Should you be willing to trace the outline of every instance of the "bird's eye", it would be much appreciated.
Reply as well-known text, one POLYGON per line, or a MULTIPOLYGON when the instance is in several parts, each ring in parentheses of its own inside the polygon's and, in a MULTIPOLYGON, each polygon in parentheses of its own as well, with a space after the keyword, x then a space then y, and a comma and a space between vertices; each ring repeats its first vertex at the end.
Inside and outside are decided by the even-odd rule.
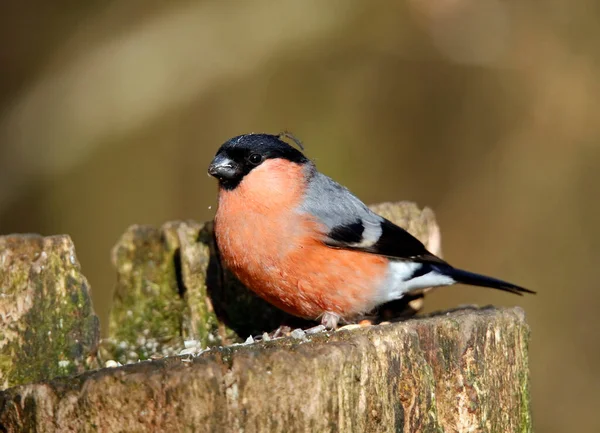
POLYGON ((254 164, 255 165, 256 165, 263 161, 261 160, 263 159, 261 155, 254 153, 256 154, 251 154, 248 159, 250 163, 254 164))

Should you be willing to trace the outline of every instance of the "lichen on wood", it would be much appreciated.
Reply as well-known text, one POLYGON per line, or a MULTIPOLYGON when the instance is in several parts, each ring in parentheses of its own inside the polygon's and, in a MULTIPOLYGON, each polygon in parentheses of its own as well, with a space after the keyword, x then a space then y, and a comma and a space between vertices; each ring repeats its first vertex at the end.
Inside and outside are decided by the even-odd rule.
POLYGON ((0 393, 0 423, 6 431, 32 431, 52 433, 62 431, 95 431, 212 432, 216 431, 273 432, 337 431, 342 432, 531 432, 527 346, 530 334, 521 309, 462 309, 461 310, 398 323, 316 335, 301 339, 288 338, 248 345, 215 348, 197 357, 175 357, 86 373, 81 376, 22 386, 0 393))
POLYGON ((95 365, 95 356, 99 335, 99 323, 92 306, 89 286, 81 271, 71 239, 67 236, 11 235, 0 237, 0 387, 4 388, 16 385, 79 372, 95 365))

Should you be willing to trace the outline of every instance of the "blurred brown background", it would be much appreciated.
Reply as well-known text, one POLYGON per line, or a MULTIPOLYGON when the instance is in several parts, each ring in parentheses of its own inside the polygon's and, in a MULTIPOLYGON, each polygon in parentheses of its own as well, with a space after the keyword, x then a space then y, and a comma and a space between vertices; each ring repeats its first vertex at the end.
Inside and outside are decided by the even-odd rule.
POLYGON ((600 243, 598 184, 600 177, 600 3, 593 0, 535 2, 531 0, 409 0, 393 2, 366 2, 357 0, 284 2, 152 1, 44 2, 40 0, 0 4, 0 235, 13 232, 68 233, 74 238, 85 273, 93 286, 97 312, 105 319, 115 277, 109 261, 109 250, 128 225, 135 223, 159 224, 170 219, 209 219, 214 214, 216 185, 206 174, 207 165, 220 143, 245 132, 278 132, 287 128, 301 138, 320 169, 347 186, 368 203, 405 198, 433 208, 441 225, 445 257, 457 265, 510 280, 540 292, 537 296, 519 298, 494 291, 459 287, 440 290, 428 298, 429 311, 469 303, 524 306, 532 329, 531 358, 535 427, 538 432, 600 431, 600 387, 599 288, 596 280, 600 243))

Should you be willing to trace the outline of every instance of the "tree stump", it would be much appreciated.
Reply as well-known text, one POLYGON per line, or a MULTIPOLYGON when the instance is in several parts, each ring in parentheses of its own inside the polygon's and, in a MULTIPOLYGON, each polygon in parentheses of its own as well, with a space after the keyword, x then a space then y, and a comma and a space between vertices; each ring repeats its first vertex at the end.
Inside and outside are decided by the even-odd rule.
MULTIPOLYGON (((298 321, 257 298, 221 265, 210 223, 172 222, 159 229, 134 225, 123 236, 113 251, 118 281, 109 327, 110 339, 102 345, 104 355, 130 365, 81 373, 97 366, 94 356, 98 337, 98 321, 93 311, 88 286, 77 262, 71 240, 66 236, 47 237, 24 235, 0 237, 0 380, 10 388, 0 392, 0 432, 119 432, 123 431, 182 432, 531 432, 527 344, 530 334, 521 309, 462 309, 401 322, 312 334, 297 330, 290 337, 266 341, 241 343, 247 336, 261 334, 283 323, 310 327, 310 322, 298 321), (188 339, 198 340, 200 353, 177 356, 188 339), (168 356, 162 359, 137 362, 157 355, 168 356)), ((421 239, 432 252, 441 254, 439 230, 431 211, 406 202, 376 205, 373 209, 421 239)), ((383 310, 419 310, 411 301, 388 304, 383 310)))
POLYGON ((529 332, 521 309, 487 309, 462 310, 393 324, 258 343, 216 348, 195 357, 174 357, 85 373, 80 376, 15 387, 0 394, 0 424, 5 432, 30 431, 53 433, 66 431, 95 432, 145 431, 162 432, 525 432, 531 431, 527 346, 529 332))

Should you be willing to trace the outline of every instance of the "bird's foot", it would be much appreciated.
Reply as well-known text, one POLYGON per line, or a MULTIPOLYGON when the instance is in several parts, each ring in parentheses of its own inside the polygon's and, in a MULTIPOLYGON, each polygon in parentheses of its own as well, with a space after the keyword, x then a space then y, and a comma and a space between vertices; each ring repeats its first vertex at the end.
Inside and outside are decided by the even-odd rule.
POLYGON ((330 312, 326 312, 322 315, 321 320, 321 324, 328 330, 335 330, 338 326, 338 324, 341 318, 338 314, 330 312))

